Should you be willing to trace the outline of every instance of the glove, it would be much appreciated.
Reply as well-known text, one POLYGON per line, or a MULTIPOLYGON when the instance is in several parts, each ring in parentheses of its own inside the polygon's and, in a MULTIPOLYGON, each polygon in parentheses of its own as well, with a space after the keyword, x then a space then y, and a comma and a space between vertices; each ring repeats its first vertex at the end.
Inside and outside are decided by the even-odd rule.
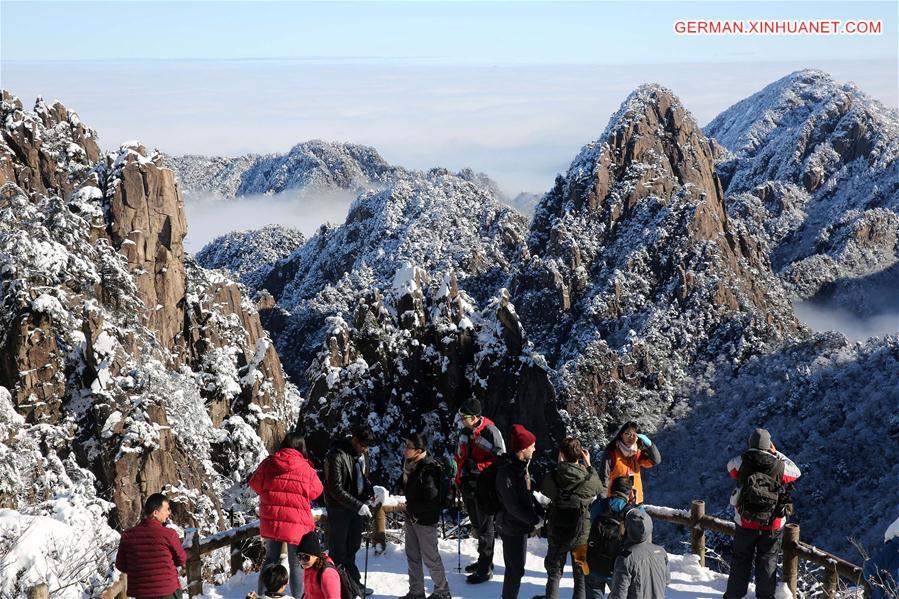
POLYGON ((370 518, 372 517, 372 513, 368 505, 364 504, 363 504, 358 511, 357 514, 366 518, 370 518))
POLYGON ((550 499, 539 491, 533 491, 533 495, 537 503, 545 507, 551 503, 550 499))
POLYGON ((650 439, 644 434, 638 434, 637 436, 640 441, 642 442, 645 447, 651 447, 652 443, 650 439))

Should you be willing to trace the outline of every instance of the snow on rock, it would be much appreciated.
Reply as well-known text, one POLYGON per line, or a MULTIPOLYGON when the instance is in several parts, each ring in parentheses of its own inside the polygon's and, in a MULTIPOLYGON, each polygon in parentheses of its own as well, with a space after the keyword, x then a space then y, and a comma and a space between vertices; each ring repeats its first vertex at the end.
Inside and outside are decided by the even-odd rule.
POLYGON ((886 529, 884 536, 884 542, 887 542, 896 537, 899 537, 899 517, 886 529))
POLYGON ((228 233, 210 242, 196 256, 197 262, 206 269, 224 269, 232 276, 237 278, 245 285, 254 290, 273 289, 277 292, 277 280, 270 280, 271 273, 277 269, 277 263, 290 255, 305 243, 305 237, 297 230, 277 225, 271 225, 258 230, 228 233))
POLYGON ((816 297, 864 317, 899 309, 894 292, 899 279, 899 114, 866 95, 850 83, 840 85, 821 70, 803 70, 790 74, 722 112, 704 130, 730 151, 720 156, 716 165, 729 197, 728 214, 745 221, 762 246, 770 253, 772 264, 789 290, 803 298, 816 297), (886 292, 894 301, 879 301, 886 292))

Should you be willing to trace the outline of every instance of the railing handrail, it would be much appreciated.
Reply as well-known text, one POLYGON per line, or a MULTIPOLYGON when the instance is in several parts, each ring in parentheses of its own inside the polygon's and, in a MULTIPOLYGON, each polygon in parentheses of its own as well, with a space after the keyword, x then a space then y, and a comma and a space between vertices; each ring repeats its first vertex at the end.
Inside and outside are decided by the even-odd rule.
MULTIPOLYGON (((183 546, 188 554, 187 574, 189 594, 194 594, 196 584, 202 585, 199 568, 202 555, 221 548, 234 545, 259 536, 259 519, 201 538, 194 534, 185 535, 183 546)), ((836 583, 835 576, 846 578, 856 584, 863 584, 863 568, 857 565, 814 546, 798 540, 798 526, 789 523, 790 532, 795 535, 796 541, 784 540, 785 568, 789 551, 794 559, 799 558, 827 568, 826 595, 834 596, 836 583)), ((704 501, 692 501, 692 510, 686 510, 643 504, 643 508, 653 518, 688 527, 700 532, 708 530, 734 536, 736 528, 735 522, 704 514, 704 501)), ((391 496, 391 502, 374 510, 375 529, 374 534, 385 539, 385 513, 405 511, 405 497, 391 496)), ((102 593, 100 599, 124 598, 126 578, 123 573, 120 579, 102 593)), ((700 561, 704 566, 704 534, 694 534, 691 551, 700 556, 700 561)), ((313 518, 317 521, 327 517, 327 511, 323 509, 313 510, 313 518)), ((795 592, 795 579, 787 582, 795 592)))

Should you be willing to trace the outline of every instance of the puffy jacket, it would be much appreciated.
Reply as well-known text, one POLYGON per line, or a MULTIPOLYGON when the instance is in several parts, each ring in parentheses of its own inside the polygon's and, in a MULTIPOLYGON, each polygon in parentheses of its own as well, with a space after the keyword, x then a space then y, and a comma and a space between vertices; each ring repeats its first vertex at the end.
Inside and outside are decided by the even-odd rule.
POLYGON ((177 533, 154 518, 148 517, 141 521, 138 525, 123 532, 121 538, 116 560, 116 568, 127 574, 127 593, 129 597, 146 598, 164 597, 180 589, 177 567, 186 564, 186 554, 177 533))
POLYGON ((635 500, 637 504, 643 503, 644 499, 641 475, 641 468, 650 468, 661 463, 661 456, 657 446, 654 442, 650 447, 639 448, 633 456, 627 457, 622 454, 617 447, 608 448, 603 452, 598 473, 602 484, 600 492, 602 498, 607 499, 611 491, 611 485, 615 478, 633 476, 633 485, 635 496, 635 500))
MULTIPOLYGON (((784 461, 784 469, 782 480, 783 484, 792 483, 802 475, 799 469, 789 458, 779 452, 775 455, 767 451, 755 449, 749 449, 746 453, 731 459, 727 466, 731 478, 739 479, 741 469, 745 466, 743 462, 743 455, 747 455, 753 462, 752 466, 753 472, 771 469, 775 466, 777 460, 784 461)), ((734 520, 737 525, 747 529, 769 531, 782 529, 786 521, 785 517, 775 518, 770 525, 745 518, 741 518, 739 510, 735 505, 735 515, 734 520)))
POLYGON ((586 468, 578 463, 560 462, 555 470, 546 474, 541 485, 541 493, 548 497, 554 505, 561 507, 580 507, 582 514, 582 525, 578 537, 574 539, 566 539, 556 538, 552 519, 553 509, 549 511, 550 516, 548 521, 550 541, 556 543, 566 543, 571 542, 575 546, 586 544, 589 536, 590 526, 590 507, 597 495, 601 486, 598 475, 592 467, 586 468))
POLYGON ((505 453, 505 445, 501 434, 493 421, 483 416, 478 426, 472 430, 465 426, 461 432, 455 456, 456 466, 455 484, 466 493, 473 493, 474 483, 463 484, 463 478, 465 482, 474 481, 476 476, 494 462, 496 457, 505 453))
POLYGON ((349 438, 334 443, 326 458, 325 469, 325 501, 328 509, 341 508, 357 512, 365 502, 373 496, 373 487, 368 479, 369 468, 368 453, 361 455, 362 467, 362 493, 358 491, 356 475, 356 463, 358 459, 355 455, 349 438))
POLYGON ((305 534, 315 529, 315 524, 311 511, 311 502, 322 494, 323 486, 310 462, 297 451, 293 449, 282 449, 267 458, 259 465, 250 481, 249 485, 260 497, 260 536, 272 540, 298 544, 305 534))
MULTIPOLYGON (((341 599, 341 591, 340 576, 336 568, 327 566, 321 569, 315 568, 307 568, 304 572, 304 594, 303 599, 341 599)), ((329 565, 333 566, 333 561, 326 556, 326 560, 329 565)))
POLYGON ((652 520, 643 510, 633 509, 628 512, 625 522, 625 532, 626 538, 623 552, 616 558, 613 577, 608 599, 664 599, 670 577, 667 554, 663 548, 652 544, 652 520))
POLYGON ((540 519, 535 510, 530 486, 528 470, 528 463, 510 455, 498 467, 496 487, 500 503, 500 510, 496 516, 496 526, 504 535, 526 535, 539 523, 540 519))
POLYGON ((899 535, 889 540, 864 563, 864 578, 871 588, 871 599, 887 599, 886 589, 896 589, 899 584, 899 535))
POLYGON ((405 495, 406 501, 406 512, 413 523, 425 525, 436 525, 439 519, 441 508, 441 486, 442 470, 438 462, 430 456, 426 456, 417 462, 405 483, 401 476, 395 487, 397 493, 405 495))

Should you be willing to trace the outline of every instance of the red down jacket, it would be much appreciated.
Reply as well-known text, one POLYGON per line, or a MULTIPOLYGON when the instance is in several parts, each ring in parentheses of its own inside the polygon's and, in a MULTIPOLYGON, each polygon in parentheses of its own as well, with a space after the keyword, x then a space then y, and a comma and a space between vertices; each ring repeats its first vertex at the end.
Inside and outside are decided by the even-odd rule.
POLYGON ((260 496, 260 536, 266 539, 298 544, 305 534, 315 529, 315 524, 312 517, 310 503, 321 495, 323 487, 312 464, 297 451, 293 449, 282 449, 265 459, 258 467, 248 485, 260 496))
POLYGON ((128 575, 127 584, 127 593, 129 597, 146 598, 163 597, 173 593, 180 588, 177 567, 185 565, 186 555, 178 535, 174 530, 166 527, 155 518, 149 517, 141 521, 138 525, 123 532, 116 559, 116 568, 128 575))

